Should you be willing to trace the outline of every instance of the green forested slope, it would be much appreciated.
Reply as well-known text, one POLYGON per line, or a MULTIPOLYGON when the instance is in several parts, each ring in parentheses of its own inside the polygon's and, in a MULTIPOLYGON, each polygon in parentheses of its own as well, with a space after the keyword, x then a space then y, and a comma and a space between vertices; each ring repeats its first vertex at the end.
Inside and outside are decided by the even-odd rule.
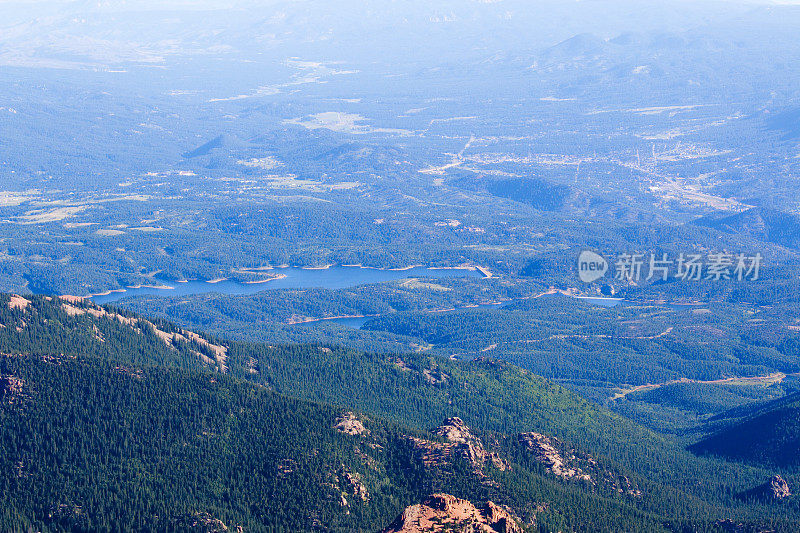
POLYGON ((375 531, 386 525, 405 507, 432 493, 444 491, 477 501, 491 499, 511 506, 526 516, 529 525, 544 529, 615 530, 622 522, 633 531, 662 530, 661 518, 636 508, 636 497, 580 482, 565 482, 552 476, 510 439, 485 434, 484 442, 511 466, 505 472, 488 465, 478 471, 461 455, 427 468, 421 450, 407 437, 414 436, 434 448, 443 437, 358 415, 366 433, 351 436, 335 429, 345 410, 280 396, 257 385, 215 373, 128 367, 105 361, 67 356, 3 355, 0 359, 4 388, 0 410, 0 527, 4 531, 142 531, 197 530, 220 523, 247 531, 375 531))
POLYGON ((536 524, 544 530, 654 530, 662 527, 702 529, 727 518, 785 529, 800 516, 795 500, 778 508, 738 501, 734 495, 760 483, 773 472, 693 456, 678 445, 518 367, 485 359, 462 363, 414 354, 391 356, 317 345, 275 346, 214 341, 166 323, 115 314, 93 306, 43 298, 16 299, 0 295, 0 351, 16 355, 3 357, 4 395, 2 433, 7 525, 47 519, 50 526, 66 519, 65 529, 129 528, 152 522, 157 530, 167 520, 197 520, 198 512, 252 528, 289 524, 298 531, 310 526, 298 508, 314 508, 326 527, 377 529, 392 519, 400 508, 435 490, 447 490, 460 497, 497 500, 521 509, 537 508, 536 524), (488 484, 458 462, 432 473, 422 468, 403 435, 429 430, 451 416, 459 416, 512 465, 506 472, 487 470, 488 484), (635 497, 557 476, 519 455, 515 434, 534 430, 562 440, 581 454, 590 454, 603 471, 624 474, 642 494, 635 497), (329 501, 329 475, 342 480, 341 466, 360 472, 373 497, 361 511, 329 501), (374 425, 367 424, 378 448, 353 444, 330 428, 345 408, 365 412, 374 425), (275 465, 292 449, 288 459, 304 465, 295 481, 278 483, 275 465), (372 467, 370 472, 359 470, 358 460, 372 467), (172 488, 189 479, 188 488, 172 488), (309 404, 288 397, 335 406, 309 404))
POLYGON ((715 455, 739 462, 796 471, 800 468, 800 395, 795 394, 761 407, 750 416, 736 421, 707 438, 693 445, 691 449, 700 455, 715 455))
POLYGON ((23 381, 19 396, 0 406, 0 476, 3 531, 12 531, 25 524, 37 529, 165 531, 210 516, 229 525, 257 531, 269 526, 288 531, 309 530, 316 520, 333 531, 353 531, 363 524, 374 529, 410 500, 414 467, 397 431, 378 423, 370 426, 371 438, 382 447, 374 449, 333 429, 339 410, 283 397, 253 385, 215 374, 171 370, 123 368, 97 360, 42 359, 32 355, 2 358, 3 374, 23 381), (369 502, 361 502, 343 476, 347 473, 356 474, 370 489, 369 502))

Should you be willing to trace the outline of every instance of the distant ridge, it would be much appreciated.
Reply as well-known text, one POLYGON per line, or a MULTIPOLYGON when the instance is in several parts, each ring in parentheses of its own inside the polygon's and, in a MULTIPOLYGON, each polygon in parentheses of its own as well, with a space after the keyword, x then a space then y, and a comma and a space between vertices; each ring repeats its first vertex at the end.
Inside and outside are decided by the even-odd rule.
POLYGON ((700 455, 715 455, 730 460, 749 464, 772 467, 789 468, 800 466, 800 411, 800 395, 795 394, 791 397, 782 399, 773 403, 771 408, 762 408, 753 416, 745 420, 733 424, 711 436, 689 447, 690 451, 700 455))
POLYGON ((733 234, 742 234, 788 247, 796 248, 800 247, 800 217, 789 213, 762 207, 756 207, 742 212, 733 214, 727 213, 716 213, 706 216, 694 221, 695 225, 707 227, 733 234))

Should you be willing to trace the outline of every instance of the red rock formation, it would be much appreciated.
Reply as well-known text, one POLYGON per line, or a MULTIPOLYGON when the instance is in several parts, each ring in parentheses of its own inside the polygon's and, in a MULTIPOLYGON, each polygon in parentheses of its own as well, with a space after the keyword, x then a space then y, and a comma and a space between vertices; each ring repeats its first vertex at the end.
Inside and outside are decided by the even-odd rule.
POLYGON ((381 533, 430 533, 448 531, 453 531, 463 533, 524 533, 519 520, 509 509, 490 502, 478 507, 466 500, 460 499, 448 494, 436 494, 429 497, 420 504, 410 506, 387 528, 381 533))

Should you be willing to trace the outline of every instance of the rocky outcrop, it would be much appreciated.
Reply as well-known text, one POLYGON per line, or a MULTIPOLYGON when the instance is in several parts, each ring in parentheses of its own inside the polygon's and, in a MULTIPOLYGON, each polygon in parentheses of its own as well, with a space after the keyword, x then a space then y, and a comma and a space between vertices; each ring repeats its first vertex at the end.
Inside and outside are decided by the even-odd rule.
POLYGON ((401 358, 400 357, 396 357, 390 362, 399 369, 405 372, 413 372, 412 368, 408 366, 406 362, 401 358))
POLYGON ((350 472, 345 470, 342 476, 348 487, 352 492, 354 496, 365 502, 369 501, 369 493, 367 487, 364 485, 358 472, 350 472))
POLYGON ((481 477, 485 477, 484 469, 488 462, 496 468, 503 471, 510 468, 507 462, 496 453, 488 451, 481 439, 471 433, 470 429, 459 417, 453 417, 445 420, 442 425, 433 430, 433 433, 442 437, 447 441, 443 443, 419 438, 409 437, 414 445, 422 454, 423 463, 428 467, 441 467, 451 463, 456 458, 463 458, 472 466, 475 474, 481 477))
POLYGON ((226 533, 230 532, 237 533, 242 533, 244 529, 240 526, 236 526, 230 527, 221 520, 214 517, 208 513, 204 512, 197 512, 181 518, 178 521, 178 525, 181 529, 198 533, 226 533))
POLYGON ((11 404, 15 403, 22 398, 25 381, 13 375, 2 375, 0 378, 0 403, 11 404))
POLYGON ((518 442, 530 453, 534 460, 543 465, 548 472, 565 480, 580 480, 600 490, 636 497, 641 497, 642 493, 627 476, 615 470, 602 467, 591 455, 576 450, 557 438, 534 432, 529 432, 518 435, 518 442))
POLYGON ((488 454, 481 440, 472 434, 469 427, 459 417, 447 418, 442 425, 434 430, 433 433, 443 437, 450 443, 454 445, 453 448, 472 464, 473 467, 480 468, 485 464, 488 454))
POLYGON ((424 369, 422 373, 427 382, 433 385, 447 383, 450 376, 437 368, 431 369, 424 369))
POLYGON ((330 497, 335 499, 343 509, 345 507, 345 514, 350 514, 350 507, 352 502, 359 500, 366 503, 370 501, 370 494, 366 485, 363 483, 361 474, 351 471, 343 464, 336 470, 331 470, 328 474, 327 481, 320 483, 320 487, 330 491, 330 497))
POLYGON ((592 478, 590 474, 586 473, 572 463, 575 456, 565 458, 557 448, 556 445, 561 443, 553 437, 549 437, 539 433, 531 432, 519 434, 519 441, 526 449, 532 453, 537 461, 544 465, 546 469, 555 475, 565 479, 580 479, 588 482, 592 482, 592 478))
POLYGON ((336 420, 334 427, 339 432, 354 436, 361 436, 368 435, 369 431, 364 426, 362 422, 351 412, 347 412, 336 420))
POLYGON ((24 311, 30 306, 30 301, 18 295, 11 295, 8 304, 9 308, 13 310, 16 309, 24 311))
POLYGON ((776 475, 765 483, 747 491, 743 492, 738 495, 740 499, 756 499, 770 501, 779 501, 788 498, 792 495, 789 485, 780 475, 776 475))
POLYGON ((381 533, 432 533, 436 532, 489 533, 523 533, 523 529, 520 525, 520 521, 509 508, 489 502, 477 507, 467 500, 460 499, 448 494, 435 494, 428 497, 420 504, 410 506, 388 527, 381 533))

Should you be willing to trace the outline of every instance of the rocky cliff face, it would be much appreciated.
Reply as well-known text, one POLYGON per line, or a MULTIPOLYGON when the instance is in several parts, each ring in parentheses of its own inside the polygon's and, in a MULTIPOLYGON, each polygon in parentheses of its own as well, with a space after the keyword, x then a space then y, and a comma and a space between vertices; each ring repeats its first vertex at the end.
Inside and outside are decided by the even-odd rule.
POLYGON ((509 468, 509 464, 495 452, 487 450, 482 440, 473 434, 468 426, 459 417, 447 418, 442 425, 434 429, 433 433, 445 438, 446 442, 440 442, 412 437, 408 437, 422 456, 423 461, 426 467, 442 467, 451 463, 455 459, 460 457, 465 459, 472 467, 474 473, 480 477, 485 477, 484 469, 489 464, 502 471, 509 468))
POLYGON ((381 533, 432 533, 445 531, 467 533, 523 533, 524 529, 520 525, 520 520, 507 508, 490 502, 477 506, 466 500, 460 499, 448 494, 435 494, 428 497, 420 504, 410 506, 388 527, 381 533))

